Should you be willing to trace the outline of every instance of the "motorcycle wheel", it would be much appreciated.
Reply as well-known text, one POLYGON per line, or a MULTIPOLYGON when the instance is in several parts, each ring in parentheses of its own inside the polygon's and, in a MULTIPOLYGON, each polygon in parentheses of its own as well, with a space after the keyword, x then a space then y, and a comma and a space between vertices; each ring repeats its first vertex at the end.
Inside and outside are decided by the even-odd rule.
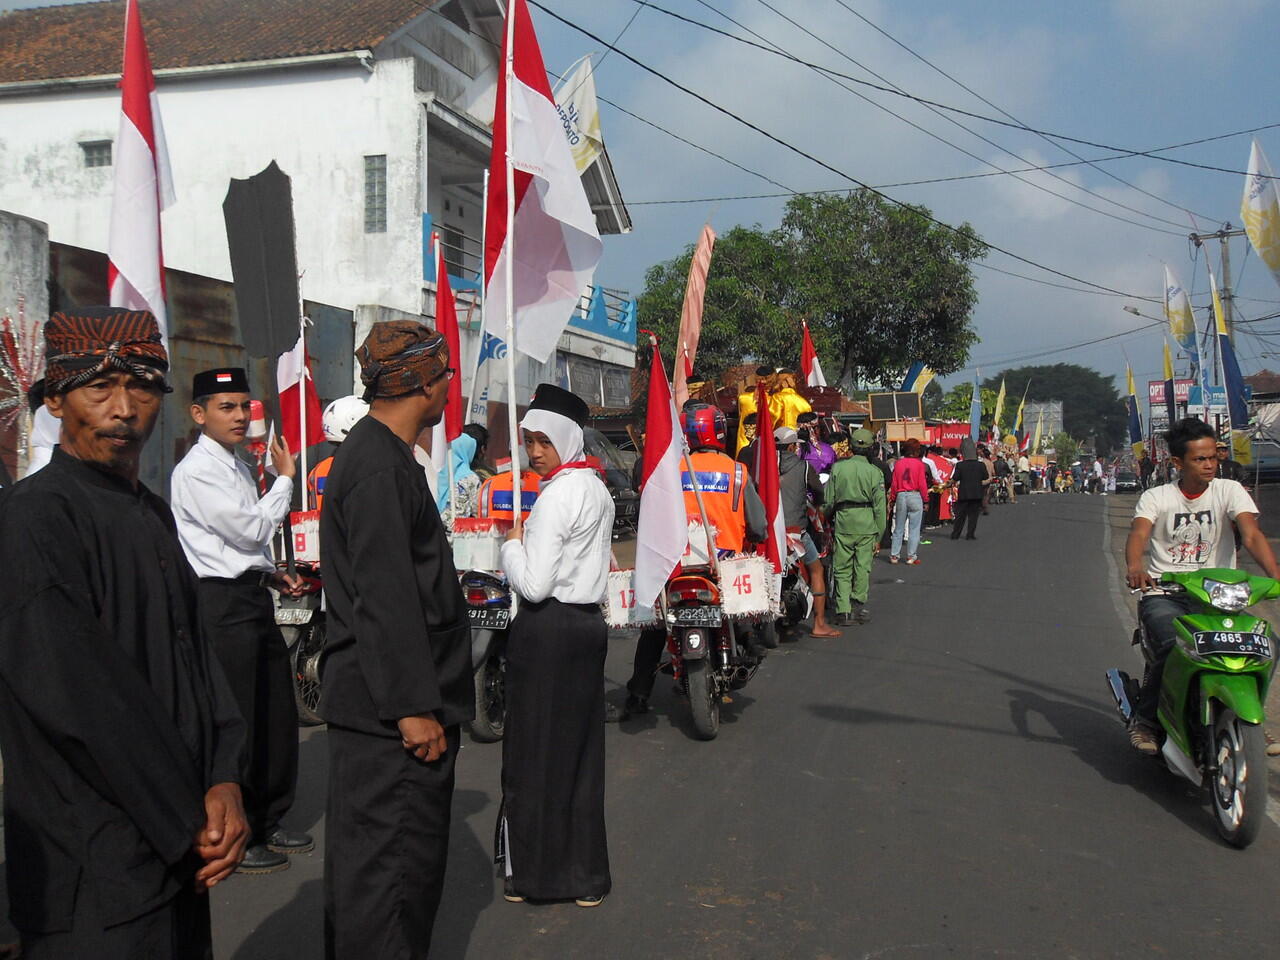
POLYGON ((317 613, 312 622, 299 630, 296 641, 291 647, 290 658, 296 707, 299 725, 312 726, 325 723, 317 711, 321 690, 320 671, 326 645, 326 629, 324 619, 317 613))
POLYGON ((685 660, 684 665, 690 705, 696 735, 703 740, 712 740, 717 736, 720 718, 720 699, 708 662, 704 660, 685 660))
POLYGON ((775 621, 770 618, 752 626, 758 643, 766 649, 776 649, 779 645, 779 634, 775 621))
POLYGON ((488 743, 502 741, 504 734, 505 708, 505 662, 502 656, 492 655, 485 658, 481 666, 473 672, 476 716, 469 724, 472 735, 479 742, 488 743))
POLYGON ((1258 837, 1264 816, 1268 790, 1265 733, 1260 725, 1243 722, 1233 711, 1224 709, 1219 714, 1213 728, 1213 751, 1217 769, 1209 784, 1215 824, 1221 837, 1229 844, 1244 849, 1258 837))

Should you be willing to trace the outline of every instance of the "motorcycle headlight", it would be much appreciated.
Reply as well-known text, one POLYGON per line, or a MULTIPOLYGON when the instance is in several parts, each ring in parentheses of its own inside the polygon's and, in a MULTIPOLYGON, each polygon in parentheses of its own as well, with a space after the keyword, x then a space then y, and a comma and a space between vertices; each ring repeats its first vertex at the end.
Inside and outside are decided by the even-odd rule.
POLYGON ((1239 612, 1245 609, 1248 605, 1251 593, 1249 583, 1235 583, 1231 584, 1210 580, 1204 580, 1203 586, 1213 606, 1218 609, 1228 612, 1239 612))

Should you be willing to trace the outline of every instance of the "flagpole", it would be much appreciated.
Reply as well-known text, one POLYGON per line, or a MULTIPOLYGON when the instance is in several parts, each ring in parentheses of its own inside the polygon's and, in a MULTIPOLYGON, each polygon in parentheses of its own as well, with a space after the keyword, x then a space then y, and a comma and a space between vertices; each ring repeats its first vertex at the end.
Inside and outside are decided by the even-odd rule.
MULTIPOLYGON (((468 408, 465 422, 469 423, 475 406, 479 367, 485 338, 486 304, 486 279, 484 275, 484 266, 487 247, 487 215, 489 180, 489 171, 485 169, 483 179, 482 222, 481 231, 481 252, 479 276, 480 287, 479 292, 480 323, 479 336, 475 345, 468 408)), ((485 418, 483 425, 487 432, 488 424, 488 404, 486 399, 485 418)), ((470 332, 470 323, 467 330, 470 332)))
MULTIPOLYGON (((521 489, 518 457, 519 441, 515 359, 516 351, 514 294, 514 269, 515 241, 514 225, 515 205, 514 170, 512 164, 512 101, 514 66, 515 0, 509 0, 507 7, 506 38, 506 62, 504 66, 505 106, 503 121, 505 127, 506 235, 505 286, 508 392, 508 427, 510 450, 510 465, 512 476, 513 504, 520 503, 521 489)), ((520 523, 522 513, 513 507, 513 523, 520 523)))
POLYGON ((299 340, 301 345, 302 361, 299 372, 298 391, 300 433, 299 438, 300 470, 302 501, 305 505, 305 494, 308 474, 307 441, 307 398, 306 389, 307 367, 307 356, 305 334, 306 329, 305 302, 302 297, 301 288, 302 275, 299 275, 299 340))

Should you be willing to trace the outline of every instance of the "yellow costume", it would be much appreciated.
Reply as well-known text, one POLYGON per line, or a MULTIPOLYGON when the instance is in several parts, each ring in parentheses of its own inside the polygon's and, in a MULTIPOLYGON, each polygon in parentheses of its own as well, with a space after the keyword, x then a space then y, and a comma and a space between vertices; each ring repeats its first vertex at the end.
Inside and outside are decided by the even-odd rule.
POLYGON ((756 393, 754 387, 743 392, 738 395, 738 422, 737 439, 734 457, 750 442, 754 434, 754 426, 752 430, 752 436, 747 435, 747 428, 744 422, 747 416, 757 412, 756 401, 756 393))
POLYGON ((799 414, 812 412, 812 407, 804 398, 800 396, 792 386, 787 385, 770 395, 769 402, 770 415, 773 421, 774 428, 787 427, 794 429, 797 425, 799 414))

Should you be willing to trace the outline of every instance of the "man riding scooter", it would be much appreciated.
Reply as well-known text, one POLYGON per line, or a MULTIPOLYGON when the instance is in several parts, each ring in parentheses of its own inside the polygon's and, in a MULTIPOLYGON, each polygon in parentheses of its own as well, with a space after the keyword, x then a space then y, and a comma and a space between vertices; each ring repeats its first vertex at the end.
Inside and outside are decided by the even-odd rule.
MULTIPOLYGON (((707 520, 716 530, 715 547, 722 552, 742 552, 749 541, 761 541, 767 531, 764 507, 745 466, 725 453, 726 418, 719 409, 707 403, 687 403, 682 416, 682 425, 690 450, 689 461, 696 478, 707 520)), ((627 685, 628 695, 623 710, 615 715, 610 710, 608 720, 622 720, 649 711, 648 703, 667 637, 665 624, 643 629, 637 642, 632 676, 627 685)), ((687 515, 692 519, 701 515, 687 464, 682 473, 682 484, 687 515)), ((752 648, 751 653, 758 656, 764 652, 752 648)), ((748 646, 753 644, 748 632, 748 646)))
MULTIPOLYGON (((1129 729, 1130 743, 1140 752, 1154 756, 1160 748, 1157 708, 1165 659, 1176 641, 1175 619, 1196 609, 1188 598, 1159 592, 1157 584, 1164 572, 1184 573, 1203 568, 1235 568, 1237 557, 1231 523, 1236 525, 1242 542, 1269 578, 1280 579, 1280 569, 1267 539, 1258 526, 1258 507, 1239 482, 1215 476, 1218 466, 1213 428, 1197 418, 1184 418, 1166 434, 1171 460, 1178 470, 1179 482, 1149 487, 1137 503, 1126 547, 1127 586, 1145 591, 1139 605, 1139 617, 1149 637, 1158 641, 1159 657, 1147 670, 1129 729)), ((1267 755, 1280 755, 1280 746, 1268 738, 1267 755)))

